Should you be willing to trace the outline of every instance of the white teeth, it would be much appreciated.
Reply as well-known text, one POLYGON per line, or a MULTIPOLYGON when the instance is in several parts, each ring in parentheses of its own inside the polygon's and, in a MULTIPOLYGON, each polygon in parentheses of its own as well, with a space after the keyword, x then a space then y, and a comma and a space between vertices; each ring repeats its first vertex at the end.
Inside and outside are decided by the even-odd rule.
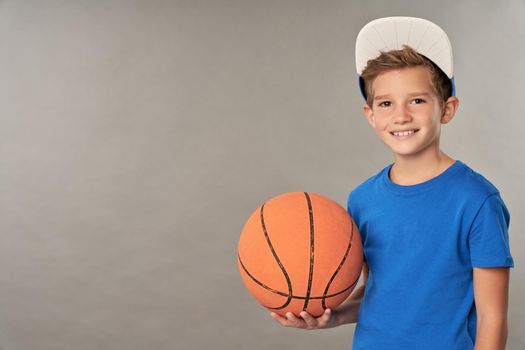
POLYGON ((394 132, 392 133, 396 136, 406 136, 414 133, 416 131, 414 130, 408 130, 410 131, 398 132, 394 132))

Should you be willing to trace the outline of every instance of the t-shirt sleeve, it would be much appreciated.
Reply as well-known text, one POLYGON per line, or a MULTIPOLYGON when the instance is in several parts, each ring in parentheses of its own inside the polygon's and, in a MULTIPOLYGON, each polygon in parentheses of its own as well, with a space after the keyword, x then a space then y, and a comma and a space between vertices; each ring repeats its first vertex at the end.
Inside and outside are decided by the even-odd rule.
POLYGON ((469 234, 469 247, 472 267, 486 268, 493 267, 514 267, 513 259, 510 252, 508 230, 510 219, 510 214, 499 194, 495 193, 486 198, 476 215, 472 224, 469 234))

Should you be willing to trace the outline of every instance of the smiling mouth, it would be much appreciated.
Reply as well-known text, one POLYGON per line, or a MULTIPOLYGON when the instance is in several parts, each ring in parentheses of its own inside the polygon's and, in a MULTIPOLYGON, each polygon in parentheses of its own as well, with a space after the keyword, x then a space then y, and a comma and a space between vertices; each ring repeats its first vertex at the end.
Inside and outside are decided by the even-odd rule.
POLYGON ((410 136, 414 134, 420 130, 418 129, 412 129, 414 130, 410 130, 401 132, 390 132, 391 135, 398 137, 405 137, 410 136))

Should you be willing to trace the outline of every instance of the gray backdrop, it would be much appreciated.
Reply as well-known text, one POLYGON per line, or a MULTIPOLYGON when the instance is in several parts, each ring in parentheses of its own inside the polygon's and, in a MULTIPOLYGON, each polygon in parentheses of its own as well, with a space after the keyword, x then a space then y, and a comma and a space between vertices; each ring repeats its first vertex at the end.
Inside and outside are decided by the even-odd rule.
POLYGON ((392 15, 420 16, 436 22, 450 35, 454 51, 457 89, 461 104, 454 121, 442 129, 442 149, 480 172, 498 187, 511 213, 510 238, 516 266, 511 275, 508 349, 525 349, 525 281, 522 267, 525 255, 523 104, 525 40, 525 1, 245 1, 241 0, 199 1, 0 1, 0 348, 4 350, 33 349, 350 349, 354 325, 309 332, 281 327, 251 298, 241 281, 236 264, 236 246, 244 221, 264 201, 283 192, 310 191, 329 196, 344 206, 349 191, 393 160, 391 155, 364 120, 354 64, 354 41, 362 25, 375 18, 392 15))

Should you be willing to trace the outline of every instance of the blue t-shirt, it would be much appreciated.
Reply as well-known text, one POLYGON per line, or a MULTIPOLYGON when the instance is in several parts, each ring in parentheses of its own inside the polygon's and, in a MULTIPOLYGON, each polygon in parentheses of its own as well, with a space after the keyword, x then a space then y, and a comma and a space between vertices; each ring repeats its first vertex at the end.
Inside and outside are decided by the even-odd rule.
POLYGON ((388 350, 432 349, 463 350, 472 349, 475 341, 476 321, 473 286, 473 267, 514 267, 508 240, 509 213, 496 187, 461 161, 457 160, 439 175, 425 182, 413 185, 399 185, 390 181, 389 174, 392 163, 354 189, 348 196, 348 211, 355 221, 362 237, 365 259, 369 266, 369 275, 360 309, 353 342, 353 349, 388 350))

